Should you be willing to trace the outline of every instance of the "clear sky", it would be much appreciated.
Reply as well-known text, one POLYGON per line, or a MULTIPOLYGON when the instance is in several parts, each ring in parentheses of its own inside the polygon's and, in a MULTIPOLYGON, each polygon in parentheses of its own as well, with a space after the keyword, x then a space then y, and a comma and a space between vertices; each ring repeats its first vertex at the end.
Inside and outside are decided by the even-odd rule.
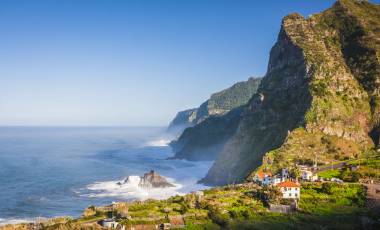
POLYGON ((173 117, 177 111, 197 106, 208 98, 210 94, 252 76, 263 76, 266 70, 269 52, 277 37, 282 17, 292 12, 298 12, 306 16, 323 10, 332 5, 334 1, 267 0, 263 1, 183 0, 120 1, 112 0, 58 0, 38 1, 0 0, 0 125, 166 125, 173 117))

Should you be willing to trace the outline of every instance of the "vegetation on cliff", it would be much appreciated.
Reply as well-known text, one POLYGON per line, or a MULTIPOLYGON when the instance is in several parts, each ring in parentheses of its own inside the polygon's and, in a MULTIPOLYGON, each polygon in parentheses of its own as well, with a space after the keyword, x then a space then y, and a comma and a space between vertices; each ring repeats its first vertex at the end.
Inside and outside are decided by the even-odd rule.
POLYGON ((209 100, 202 104, 196 112, 197 116, 193 119, 195 126, 185 129, 183 133, 179 136, 177 140, 173 141, 171 145, 175 154, 174 158, 198 161, 203 160, 215 160, 229 138, 234 134, 239 122, 241 116, 242 108, 256 91, 262 78, 250 78, 248 81, 240 82, 225 90, 219 92, 212 95, 209 100))
POLYGON ((260 83, 261 78, 251 78, 246 81, 239 82, 228 88, 216 93, 212 94, 208 100, 200 105, 200 107, 179 112, 177 114, 173 121, 169 124, 168 131, 172 131, 181 134, 182 131, 188 127, 191 127, 202 122, 211 116, 221 116, 227 113, 231 110, 247 103, 252 96, 256 91, 260 83))
POLYGON ((258 90, 245 108, 234 135, 230 138, 203 182, 209 184, 224 184, 242 180, 261 165, 269 170, 276 171, 280 168, 300 162, 311 162, 317 158, 320 165, 327 164, 345 159, 354 159, 373 149, 379 143, 379 108, 378 104, 380 76, 380 13, 379 6, 364 1, 340 0, 329 9, 306 19, 298 14, 292 14, 284 18, 277 41, 271 51, 267 73, 261 82, 258 90))
POLYGON ((267 194, 271 191, 264 187, 260 187, 254 184, 246 184, 213 188, 199 193, 194 193, 183 196, 177 196, 164 200, 155 200, 137 201, 129 203, 118 203, 113 206, 99 207, 88 207, 93 211, 89 214, 78 219, 71 220, 67 218, 66 222, 51 223, 43 227, 43 229, 68 229, 72 228, 83 229, 98 229, 96 222, 100 219, 115 216, 118 222, 128 227, 137 226, 147 227, 166 222, 174 218, 181 219, 186 229, 306 229, 362 229, 366 227, 376 227, 374 221, 378 216, 365 208, 366 189, 360 184, 340 184, 326 182, 328 183, 307 183, 302 186, 298 212, 289 214, 269 212, 267 206, 267 202, 260 194, 267 194), (369 221, 370 226, 364 226, 362 222, 363 218, 369 221))

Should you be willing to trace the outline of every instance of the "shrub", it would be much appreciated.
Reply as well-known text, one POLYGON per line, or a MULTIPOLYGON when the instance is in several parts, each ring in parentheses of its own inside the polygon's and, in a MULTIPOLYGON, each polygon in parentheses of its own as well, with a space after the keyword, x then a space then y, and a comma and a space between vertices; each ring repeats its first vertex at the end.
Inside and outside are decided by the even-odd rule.
POLYGON ((215 223, 223 227, 227 227, 229 222, 229 216, 228 214, 224 214, 217 208, 213 208, 215 207, 211 208, 210 209, 208 214, 210 219, 215 223))
POLYGON ((349 170, 350 169, 346 169, 341 172, 340 178, 345 181, 352 182, 358 182, 361 177, 361 174, 357 172, 349 170))

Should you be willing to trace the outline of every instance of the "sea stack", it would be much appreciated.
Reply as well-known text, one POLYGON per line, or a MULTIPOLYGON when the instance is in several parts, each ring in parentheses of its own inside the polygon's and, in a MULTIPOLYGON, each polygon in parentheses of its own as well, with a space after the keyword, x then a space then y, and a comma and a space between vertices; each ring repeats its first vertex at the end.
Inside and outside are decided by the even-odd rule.
POLYGON ((139 185, 140 187, 151 188, 157 188, 174 187, 174 185, 170 183, 163 177, 157 173, 153 170, 152 170, 149 172, 144 174, 144 175, 141 179, 139 185))

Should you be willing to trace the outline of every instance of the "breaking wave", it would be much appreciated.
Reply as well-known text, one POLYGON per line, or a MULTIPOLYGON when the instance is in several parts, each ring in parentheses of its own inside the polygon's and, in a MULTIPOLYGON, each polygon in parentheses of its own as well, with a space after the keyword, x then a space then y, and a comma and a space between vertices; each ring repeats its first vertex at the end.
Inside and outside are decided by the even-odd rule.
POLYGON ((130 176, 120 181, 112 181, 96 182, 87 186, 86 189, 91 193, 81 195, 83 196, 95 198, 104 197, 116 197, 126 199, 132 199, 143 200, 151 198, 158 199, 165 199, 171 196, 178 195, 183 195, 184 193, 179 191, 183 186, 177 183, 171 178, 166 178, 168 182, 174 185, 174 187, 160 188, 150 188, 140 187, 139 185, 141 178, 138 176, 130 176))
POLYGON ((35 222, 38 218, 18 218, 20 219, 16 218, 0 218, 0 226, 2 226, 10 224, 14 224, 29 223, 35 222))
POLYGON ((163 147, 168 146, 171 141, 171 139, 167 138, 162 138, 160 139, 148 141, 145 145, 145 146, 158 147, 163 147))

